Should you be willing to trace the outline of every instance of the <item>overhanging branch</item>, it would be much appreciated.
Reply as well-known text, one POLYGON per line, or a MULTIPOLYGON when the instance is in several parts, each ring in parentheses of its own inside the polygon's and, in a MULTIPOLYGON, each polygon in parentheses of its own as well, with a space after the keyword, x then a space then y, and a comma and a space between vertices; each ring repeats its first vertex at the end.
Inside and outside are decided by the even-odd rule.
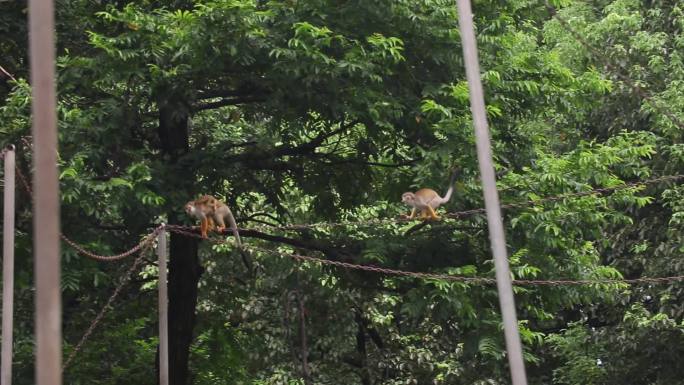
POLYGON ((226 106, 253 103, 263 102, 267 100, 265 96, 259 95, 253 96, 245 96, 241 97, 225 98, 214 102, 204 103, 198 104, 193 107, 193 111, 197 112, 200 111, 214 109, 226 106))

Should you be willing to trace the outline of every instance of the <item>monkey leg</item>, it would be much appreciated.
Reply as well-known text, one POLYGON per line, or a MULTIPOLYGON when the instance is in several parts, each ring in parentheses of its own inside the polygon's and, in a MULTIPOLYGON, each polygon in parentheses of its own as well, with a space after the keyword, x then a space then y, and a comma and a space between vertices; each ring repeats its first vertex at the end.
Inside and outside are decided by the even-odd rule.
POLYGON ((216 231, 222 234, 224 229, 226 228, 225 223, 222 217, 220 216, 218 216, 214 219, 216 219, 216 231))
POLYGON ((207 218, 205 218, 201 220, 200 225, 200 229, 202 238, 208 238, 207 233, 209 222, 207 218))
POLYGON ((413 207, 409 216, 409 219, 413 219, 415 216, 416 212, 416 208, 414 207, 413 207))
POLYGON ((207 226, 207 231, 211 231, 214 229, 215 225, 213 220, 211 216, 209 216, 206 218, 207 226))
POLYGON ((431 219, 438 220, 441 218, 439 217, 431 206, 427 206, 427 211, 429 212, 430 216, 431 219))

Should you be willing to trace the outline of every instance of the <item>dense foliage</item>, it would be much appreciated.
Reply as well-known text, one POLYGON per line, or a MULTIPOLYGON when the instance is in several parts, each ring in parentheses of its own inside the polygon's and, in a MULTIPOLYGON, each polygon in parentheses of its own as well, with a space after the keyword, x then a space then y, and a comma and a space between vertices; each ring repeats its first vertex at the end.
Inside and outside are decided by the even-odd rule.
MULTIPOLYGON (((286 258, 291 253, 405 270, 494 277, 485 217, 478 215, 423 224, 374 220, 399 217, 409 211, 398 202, 402 192, 427 185, 443 193, 453 165, 461 172, 447 212, 483 206, 454 0, 248 0, 103 2, 64 0, 57 1, 59 148, 63 232, 91 250, 107 255, 128 249, 160 222, 189 224, 181 205, 202 193, 213 193, 232 206, 247 245, 254 246, 245 262, 230 243, 221 246, 172 233, 170 271, 172 384, 510 384, 496 286, 399 277, 333 268, 286 258), (361 223, 282 230, 265 225, 345 221, 361 223)), ((684 164, 684 7, 676 2, 657 0, 551 1, 550 9, 542 0, 477 0, 473 6, 501 199, 505 204, 680 173, 684 164)), ((530 384, 676 384, 684 377, 684 283, 667 282, 651 285, 516 286, 516 303, 530 384)), ((504 211, 512 276, 523 279, 582 279, 684 276, 684 188, 675 181, 561 200, 504 211)), ((156 384, 156 266, 150 254, 64 375, 66 384, 156 384)), ((20 170, 30 173, 30 88, 28 78, 26 2, 0 2, 0 65, 17 80, 0 74, 0 144, 17 143, 20 170)), ((65 245, 62 254, 65 353, 69 354, 132 262, 103 263, 84 258, 65 245)), ((24 191, 18 197, 15 384, 32 384, 31 200, 24 191)))

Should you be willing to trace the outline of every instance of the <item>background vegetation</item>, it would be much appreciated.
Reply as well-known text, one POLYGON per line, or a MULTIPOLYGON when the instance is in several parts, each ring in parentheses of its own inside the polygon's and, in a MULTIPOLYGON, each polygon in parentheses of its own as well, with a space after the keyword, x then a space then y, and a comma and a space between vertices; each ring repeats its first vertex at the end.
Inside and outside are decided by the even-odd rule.
MULTIPOLYGON (((58 0, 57 5, 59 147, 63 232, 98 253, 119 253, 161 221, 189 225, 181 205, 202 193, 212 193, 228 202, 242 227, 399 217, 408 210, 398 202, 402 192, 427 185, 444 192, 452 164, 462 169, 448 212, 483 206, 454 0, 320 0, 106 1, 58 0)), ((170 275, 172 384, 509 384, 497 295, 493 286, 404 278, 323 267, 264 252, 251 252, 247 266, 233 249, 172 233, 170 275)), ((684 162, 684 6, 665 0, 555 0, 551 11, 541 0, 476 0, 473 9, 502 202, 513 202, 680 173, 684 162)), ((529 381, 533 384, 677 384, 684 376, 684 284, 672 282, 655 285, 594 285, 515 288, 529 381)), ((684 188, 676 183, 664 183, 505 211, 510 264, 516 278, 562 279, 627 278, 684 275, 684 188)), ((279 230, 262 227, 244 234, 245 243, 283 253, 295 252, 334 260, 410 270, 476 276, 494 276, 484 217, 479 215, 416 227, 414 222, 279 230)), ((65 384, 156 384, 156 268, 151 255, 65 373, 65 384)), ((0 144, 16 143, 21 170, 30 173, 30 117, 26 1, 0 2, 0 63, 17 81, 0 74, 0 144)), ((65 355, 70 353, 131 262, 100 264, 62 248, 65 355)), ((31 221, 29 196, 20 192, 18 203, 15 384, 33 384, 31 221)))

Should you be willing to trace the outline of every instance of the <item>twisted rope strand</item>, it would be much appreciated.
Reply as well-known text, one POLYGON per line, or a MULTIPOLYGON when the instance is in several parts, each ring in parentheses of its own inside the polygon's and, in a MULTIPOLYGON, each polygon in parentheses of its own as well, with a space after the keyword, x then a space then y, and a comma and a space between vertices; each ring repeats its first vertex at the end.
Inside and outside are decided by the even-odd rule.
POLYGON ((62 240, 82 255, 95 260, 109 262, 121 260, 139 251, 146 245, 150 245, 158 234, 162 231, 163 227, 160 225, 147 235, 136 245, 132 248, 119 254, 111 255, 102 255, 96 254, 87 250, 83 247, 70 239, 63 234, 59 234, 62 240))

